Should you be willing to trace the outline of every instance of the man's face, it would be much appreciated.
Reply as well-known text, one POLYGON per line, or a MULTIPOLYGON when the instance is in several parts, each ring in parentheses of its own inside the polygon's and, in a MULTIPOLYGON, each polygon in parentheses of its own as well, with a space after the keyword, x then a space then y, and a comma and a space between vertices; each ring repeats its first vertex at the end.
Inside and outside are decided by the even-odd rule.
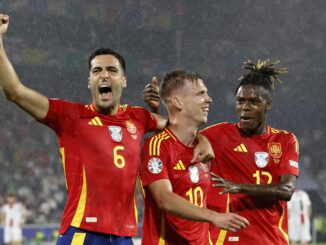
POLYGON ((126 86, 126 79, 124 75, 123 71, 118 59, 112 55, 99 55, 94 58, 91 62, 91 67, 89 75, 89 82, 88 84, 92 94, 93 103, 97 110, 102 113, 107 114, 116 114, 120 104, 120 100, 123 88, 127 87, 126 86))
POLYGON ((258 134, 258 135, 264 133, 266 113, 271 107, 271 102, 267 93, 266 89, 260 86, 250 85, 242 85, 238 90, 236 96, 237 100, 236 105, 236 112, 239 118, 240 126, 245 133, 249 135, 258 134))
POLYGON ((198 123, 198 127, 199 126, 207 122, 208 113, 210 104, 212 101, 211 97, 208 94, 208 90, 204 84, 203 80, 199 79, 196 81, 188 81, 182 89, 181 95, 179 99, 182 104, 182 113, 191 120, 193 120, 198 123))

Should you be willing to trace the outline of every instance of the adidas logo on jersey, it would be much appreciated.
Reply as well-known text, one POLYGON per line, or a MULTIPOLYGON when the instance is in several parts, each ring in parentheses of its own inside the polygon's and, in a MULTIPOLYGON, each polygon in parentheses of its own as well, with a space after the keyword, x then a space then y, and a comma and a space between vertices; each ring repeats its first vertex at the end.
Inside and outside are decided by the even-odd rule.
POLYGON ((248 152, 244 144, 243 143, 233 149, 235 152, 248 152))
POLYGON ((175 170, 185 170, 185 167, 182 161, 180 159, 175 165, 173 168, 175 170))
POLYGON ((88 123, 89 125, 98 126, 103 126, 103 125, 99 117, 95 117, 90 121, 88 123))

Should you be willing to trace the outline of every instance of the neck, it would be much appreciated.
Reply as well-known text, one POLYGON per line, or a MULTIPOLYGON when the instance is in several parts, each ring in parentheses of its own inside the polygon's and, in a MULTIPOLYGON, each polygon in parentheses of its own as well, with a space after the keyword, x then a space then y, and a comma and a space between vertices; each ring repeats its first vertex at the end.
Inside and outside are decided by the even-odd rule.
POLYGON ((189 147, 190 147, 194 146, 194 142, 199 126, 192 125, 181 120, 178 121, 177 119, 169 118, 169 125, 168 127, 178 139, 181 142, 185 145, 189 147))
POLYGON ((267 123, 263 122, 256 127, 257 128, 252 129, 248 129, 240 127, 241 131, 247 136, 260 135, 264 134, 266 131, 266 124, 267 123))
POLYGON ((119 112, 118 111, 120 104, 116 104, 115 106, 106 108, 99 107, 97 106, 93 103, 93 105, 97 112, 98 112, 105 115, 115 115, 119 112))

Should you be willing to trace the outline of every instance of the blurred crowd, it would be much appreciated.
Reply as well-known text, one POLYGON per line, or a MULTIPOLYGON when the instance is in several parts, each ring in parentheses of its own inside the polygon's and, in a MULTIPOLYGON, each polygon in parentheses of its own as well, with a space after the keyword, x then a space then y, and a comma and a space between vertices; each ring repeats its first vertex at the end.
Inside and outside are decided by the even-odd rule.
MULTIPOLYGON (((313 3, 307 3, 303 1, 267 1, 263 4, 254 4, 250 1, 215 1, 205 4, 201 2, 180 0, 168 2, 162 0, 154 1, 145 0, 135 1, 131 0, 113 1, 102 0, 94 2, 83 0, 79 2, 50 0, 40 1, 22 0, 0 2, 0 10, 10 15, 10 28, 5 39, 5 45, 9 55, 22 81, 29 86, 42 92, 50 97, 56 97, 88 103, 90 98, 87 88, 87 58, 91 51, 100 46, 106 46, 117 50, 126 58, 127 64, 128 87, 123 96, 123 102, 143 105, 141 91, 152 75, 162 76, 166 71, 176 67, 181 67, 202 74, 214 101, 208 122, 235 121, 233 93, 241 73, 241 62, 249 58, 255 59, 268 57, 281 59, 283 64, 289 67, 289 74, 284 76, 284 83, 276 88, 272 114, 269 119, 273 127, 287 129, 294 132, 300 140, 301 154, 300 162, 317 183, 319 196, 326 197, 326 164, 323 156, 326 148, 326 135, 323 123, 326 118, 322 91, 326 91, 326 86, 323 80, 326 74, 323 44, 326 39, 326 32, 322 31, 326 24, 326 14, 323 10, 324 2, 320 0, 313 3)), ((31 213, 28 222, 33 223, 45 223, 58 222, 65 202, 65 182, 55 135, 52 131, 35 121, 1 97, 0 102, 0 204, 4 202, 4 197, 8 190, 16 192, 31 213)), ((142 200, 139 194, 136 199, 142 200)))

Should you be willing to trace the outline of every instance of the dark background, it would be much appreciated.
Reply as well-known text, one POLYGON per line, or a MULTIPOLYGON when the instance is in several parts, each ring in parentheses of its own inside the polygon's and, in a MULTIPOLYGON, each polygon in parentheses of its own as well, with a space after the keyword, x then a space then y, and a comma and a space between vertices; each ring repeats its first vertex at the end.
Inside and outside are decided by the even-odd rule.
MULTIPOLYGON (((142 100, 142 90, 154 74, 161 78, 168 71, 175 68, 182 68, 200 73, 203 77, 213 101, 210 112, 208 124, 224 121, 236 122, 234 91, 238 83, 238 79, 243 73, 242 62, 248 59, 254 60, 261 59, 281 60, 281 65, 289 68, 289 73, 280 77, 284 84, 277 84, 273 97, 273 108, 268 117, 269 122, 273 127, 294 132, 298 137, 300 144, 300 170, 299 187, 308 191, 313 201, 314 214, 325 214, 326 167, 324 154, 326 147, 324 120, 326 116, 324 94, 326 90, 325 79, 326 1, 320 0, 309 1, 299 0, 284 1, 278 0, 268 0, 188 1, 184 0, 168 1, 158 0, 80 1, 46 0, 41 1, 25 0, 0 0, 0 12, 10 15, 10 25, 4 40, 7 53, 23 83, 49 96, 85 103, 90 103, 91 97, 87 85, 87 58, 94 49, 103 46, 115 49, 125 57, 127 65, 128 86, 123 95, 123 102, 145 106, 142 100)), ((52 131, 36 122, 2 97, 0 99, 0 204, 8 190, 17 192, 31 211, 30 222, 43 223, 60 222, 60 214, 65 202, 65 185, 55 136, 52 131)))

